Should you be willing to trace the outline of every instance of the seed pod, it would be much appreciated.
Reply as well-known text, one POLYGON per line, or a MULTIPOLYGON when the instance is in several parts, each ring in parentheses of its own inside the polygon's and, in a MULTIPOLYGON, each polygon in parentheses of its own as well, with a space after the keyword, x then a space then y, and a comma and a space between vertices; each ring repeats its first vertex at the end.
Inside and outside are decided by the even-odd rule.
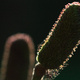
POLYGON ((61 64, 62 66, 64 61, 66 61, 66 63, 69 59, 69 57, 73 57, 71 55, 73 50, 73 53, 77 47, 76 48, 77 44, 76 46, 77 43, 79 45, 80 43, 77 42, 80 40, 80 3, 76 2, 74 2, 72 3, 70 5, 70 3, 65 6, 65 9, 63 9, 56 23, 54 24, 52 29, 51 30, 51 31, 48 36, 44 41, 44 42, 39 50, 38 49, 37 61, 39 61, 45 68, 50 69, 55 69, 60 67, 61 64))

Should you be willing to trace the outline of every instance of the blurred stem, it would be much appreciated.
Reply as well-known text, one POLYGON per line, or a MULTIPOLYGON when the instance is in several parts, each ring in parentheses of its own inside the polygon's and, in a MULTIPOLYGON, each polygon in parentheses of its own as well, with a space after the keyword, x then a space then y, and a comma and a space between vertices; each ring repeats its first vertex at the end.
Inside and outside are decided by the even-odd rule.
POLYGON ((31 80, 41 80, 41 77, 39 76, 35 73, 34 72, 33 79, 31 80))
POLYGON ((41 64, 37 64, 35 67, 33 76, 32 80, 41 80, 42 76, 45 74, 46 70, 41 64))

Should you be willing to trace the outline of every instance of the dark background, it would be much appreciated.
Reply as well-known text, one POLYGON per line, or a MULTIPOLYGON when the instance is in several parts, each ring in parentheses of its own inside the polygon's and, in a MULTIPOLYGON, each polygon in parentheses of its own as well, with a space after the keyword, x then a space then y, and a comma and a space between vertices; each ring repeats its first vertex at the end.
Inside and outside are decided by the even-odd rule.
MULTIPOLYGON (((8 37, 14 34, 19 33, 24 33, 29 34, 32 38, 34 42, 36 50, 37 53, 37 48, 40 43, 45 39, 48 34, 48 33, 57 19, 62 9, 64 8, 65 4, 73 2, 74 0, 73 1, 67 0, 68 1, 64 0, 9 0, 11 1, 7 0, 5 0, 0 1, 0 62, 2 58, 2 54, 4 50, 4 46, 6 41, 8 37)), ((79 60, 80 56, 80 52, 79 50, 80 48, 78 48, 76 54, 75 52, 75 56, 72 57, 69 62, 69 66, 62 71, 61 74, 54 80, 79 80, 80 78, 80 58, 79 60)))

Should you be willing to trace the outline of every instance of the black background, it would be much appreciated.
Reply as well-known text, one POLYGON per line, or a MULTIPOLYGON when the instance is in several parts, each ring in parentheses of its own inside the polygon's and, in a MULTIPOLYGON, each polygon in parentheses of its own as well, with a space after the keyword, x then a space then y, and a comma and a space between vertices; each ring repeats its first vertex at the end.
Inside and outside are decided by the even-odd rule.
MULTIPOLYGON (((37 52, 37 48, 40 43, 45 39, 48 34, 48 33, 57 19, 61 11, 65 6, 68 3, 70 3, 74 1, 74 0, 73 1, 67 0, 4 0, 0 1, 0 62, 2 58, 2 54, 4 50, 4 46, 6 41, 8 37, 14 34, 19 33, 24 33, 29 34, 32 38, 34 42, 36 50, 37 52)), ((71 66, 71 67, 69 66, 62 71, 62 73, 54 80, 79 80, 80 78, 79 73, 80 75, 80 69, 79 71, 80 67, 79 69, 80 65, 79 62, 80 60, 74 61, 80 56, 76 56, 75 59, 73 56, 72 60, 74 60, 70 62, 71 66)), ((76 54, 80 53, 80 51, 75 52, 78 53, 76 54)))

